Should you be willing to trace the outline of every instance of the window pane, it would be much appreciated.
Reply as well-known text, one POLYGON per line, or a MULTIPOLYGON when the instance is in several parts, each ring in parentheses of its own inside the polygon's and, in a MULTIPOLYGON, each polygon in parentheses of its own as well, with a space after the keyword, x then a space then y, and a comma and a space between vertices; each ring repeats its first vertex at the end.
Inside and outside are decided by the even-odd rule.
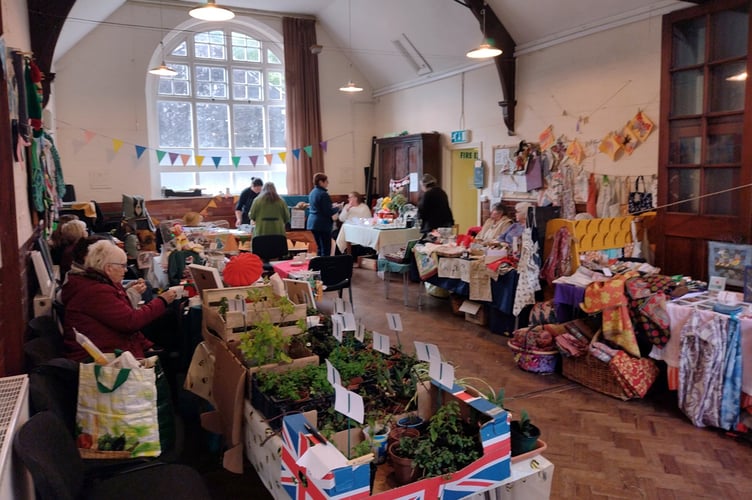
MULTIPOLYGON (((728 163, 739 164, 741 161, 741 143, 742 139, 741 134, 720 134, 718 135, 709 135, 708 140, 708 155, 707 162, 710 164, 730 164, 728 163)), ((714 172, 720 169, 713 169, 714 172)))
POLYGON ((710 112, 732 111, 744 109, 744 95, 745 81, 733 78, 745 72, 746 68, 745 62, 735 62, 716 66, 711 68, 710 75, 710 112))
POLYGON ((285 108, 280 106, 272 106, 268 107, 269 113, 270 147, 275 148, 285 148, 286 144, 286 136, 285 138, 286 130, 286 117, 285 108))
POLYGON ((705 17, 698 18, 675 24, 673 28, 673 62, 672 67, 675 68, 699 64, 703 63, 705 58, 705 17))
POLYGON ((287 173, 284 171, 273 171, 269 173, 270 175, 270 182, 273 182, 279 194, 288 194, 286 184, 287 173))
POLYGON ((748 13, 746 8, 740 8, 740 10, 729 10, 719 12, 711 16, 711 26, 713 38, 713 43, 711 46, 711 60, 718 60, 744 56, 747 52, 748 18, 748 13))
POLYGON ((204 188, 203 195, 211 196, 219 194, 225 194, 227 188, 231 188, 233 182, 231 178, 232 174, 231 172, 223 171, 211 171, 203 170, 198 173, 199 183, 200 187, 204 188))
MULTIPOLYGON (((739 184, 739 168, 712 168, 710 169, 705 169, 705 193, 713 193, 730 189, 739 184)), ((716 195, 705 198, 705 214, 726 215, 734 215, 733 207, 739 207, 738 191, 731 191, 726 193, 716 195)))
POLYGON ((235 144, 237 148, 264 148, 264 111, 262 106, 250 105, 233 105, 234 121, 234 130, 235 144))
POLYGON ((160 172, 160 185, 167 188, 175 190, 186 190, 194 188, 196 185, 195 173, 191 172, 160 172))
POLYGON ((223 68, 208 66, 202 66, 198 65, 195 67, 196 89, 196 93, 197 97, 226 99, 227 97, 227 71, 223 68))
POLYGON ((199 103, 196 106, 196 121, 198 140, 198 146, 201 148, 229 148, 229 134, 228 129, 229 125, 228 108, 227 104, 199 103))
POLYGON ((673 73, 672 77, 672 84, 671 93, 672 97, 671 116, 678 116, 699 114, 702 112, 703 84, 703 74, 702 70, 690 70, 673 73))
MULTIPOLYGON (((668 199, 669 203, 675 203, 695 197, 699 196, 700 178, 700 173, 699 169, 670 168, 669 173, 669 188, 668 199)), ((695 213, 699 213, 699 200, 695 199, 667 207, 668 211, 674 212, 695 213)))
POLYGON ((240 33, 232 32, 232 51, 234 60, 239 61, 260 62, 261 58, 261 44, 259 41, 240 33))
POLYGON ((263 100, 262 89, 262 73, 257 70, 246 70, 234 68, 232 72, 233 82, 233 98, 237 100, 263 100))
POLYGON ((270 64, 281 64, 281 60, 270 50, 267 50, 267 62, 270 64))
POLYGON ((701 161, 701 138, 699 137, 681 137, 671 141, 670 146, 670 155, 669 162, 672 164, 699 164, 701 161))
POLYGON ((222 60, 226 59, 225 52, 224 33, 220 30, 216 30, 214 31, 196 34, 194 38, 194 48, 195 56, 199 58, 205 58, 218 59, 222 60))
POLYGON ((174 48, 170 54, 170 55, 177 56, 186 56, 187 54, 187 44, 184 40, 175 49, 174 48))
POLYGON ((158 101, 157 106, 159 121, 159 148, 178 147, 193 147, 192 132, 192 111, 189 103, 158 101))
POLYGON ((178 96, 185 96, 189 95, 190 87, 188 81, 188 66, 184 64, 178 64, 168 63, 168 66, 177 71, 177 75, 170 77, 159 77, 158 94, 167 96, 171 95, 178 96))
POLYGON ((269 89, 269 100, 285 100, 285 90, 284 73, 277 71, 268 71, 269 89))

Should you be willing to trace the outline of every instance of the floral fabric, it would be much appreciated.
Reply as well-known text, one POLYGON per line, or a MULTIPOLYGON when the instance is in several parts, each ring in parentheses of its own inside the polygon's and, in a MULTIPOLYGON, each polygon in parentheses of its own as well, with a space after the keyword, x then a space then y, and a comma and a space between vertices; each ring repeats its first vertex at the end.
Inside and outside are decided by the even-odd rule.
POLYGON ((585 297, 580 309, 587 313, 593 313, 602 312, 602 332, 604 338, 618 345, 628 353, 635 357, 640 358, 640 353, 627 306, 628 301, 624 291, 624 282, 638 273, 630 272, 615 277, 608 281, 591 283, 585 290, 585 297))
POLYGON ((631 357, 624 351, 617 351, 610 360, 609 365, 610 370, 624 390, 625 394, 633 398, 643 398, 658 376, 659 370, 655 362, 647 358, 636 359, 631 357))

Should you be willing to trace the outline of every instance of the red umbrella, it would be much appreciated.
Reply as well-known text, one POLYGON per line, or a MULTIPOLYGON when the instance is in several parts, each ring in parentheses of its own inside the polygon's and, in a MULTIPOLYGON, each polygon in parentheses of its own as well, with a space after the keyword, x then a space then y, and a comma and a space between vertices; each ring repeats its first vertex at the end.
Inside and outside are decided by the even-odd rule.
POLYGON ((262 274, 263 268, 263 264, 261 260, 257 255, 247 252, 243 252, 231 259, 226 265, 223 272, 223 279, 226 284, 230 286, 247 286, 256 282, 262 274))

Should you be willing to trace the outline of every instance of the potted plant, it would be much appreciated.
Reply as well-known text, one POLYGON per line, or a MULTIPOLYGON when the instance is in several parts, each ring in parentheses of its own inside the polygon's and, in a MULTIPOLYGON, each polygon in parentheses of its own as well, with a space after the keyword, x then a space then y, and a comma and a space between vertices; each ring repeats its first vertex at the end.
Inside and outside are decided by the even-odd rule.
POLYGON ((512 456, 520 455, 535 449, 540 433, 539 428, 531 423, 528 412, 522 409, 519 420, 513 420, 510 425, 511 443, 511 452, 512 456))
POLYGON ((390 423, 393 415, 385 415, 382 411, 376 410, 372 410, 367 416, 367 424, 363 429, 363 434, 365 438, 371 445, 375 458, 375 462, 378 464, 385 462, 387 451, 387 439, 391 429, 390 423))
POLYGON ((245 359, 247 366, 261 366, 265 364, 282 362, 289 363, 292 359, 287 355, 286 350, 290 343, 291 338, 285 336, 282 329, 267 319, 263 319, 255 324, 252 329, 240 335, 239 349, 245 359))

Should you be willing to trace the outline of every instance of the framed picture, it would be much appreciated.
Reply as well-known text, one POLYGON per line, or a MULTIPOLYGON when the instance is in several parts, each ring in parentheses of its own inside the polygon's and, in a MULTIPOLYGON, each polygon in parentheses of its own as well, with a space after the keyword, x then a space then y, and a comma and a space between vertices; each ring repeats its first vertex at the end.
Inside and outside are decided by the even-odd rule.
POLYGON ((708 289, 710 291, 721 291, 725 290, 726 282, 726 278, 719 276, 711 276, 709 280, 708 289))
POLYGON ((744 287, 745 266, 752 266, 752 245, 726 243, 710 241, 708 244, 708 275, 712 277, 718 276, 726 278, 726 285, 738 287, 744 287))
POLYGON ((46 297, 51 297, 53 290, 53 281, 48 271, 42 255, 39 251, 33 250, 30 253, 33 265, 40 289, 41 294, 46 297))
POLYGON ((195 264, 189 264, 188 268, 199 295, 202 296, 202 291, 204 290, 224 288, 224 286, 221 277, 217 268, 195 264))

